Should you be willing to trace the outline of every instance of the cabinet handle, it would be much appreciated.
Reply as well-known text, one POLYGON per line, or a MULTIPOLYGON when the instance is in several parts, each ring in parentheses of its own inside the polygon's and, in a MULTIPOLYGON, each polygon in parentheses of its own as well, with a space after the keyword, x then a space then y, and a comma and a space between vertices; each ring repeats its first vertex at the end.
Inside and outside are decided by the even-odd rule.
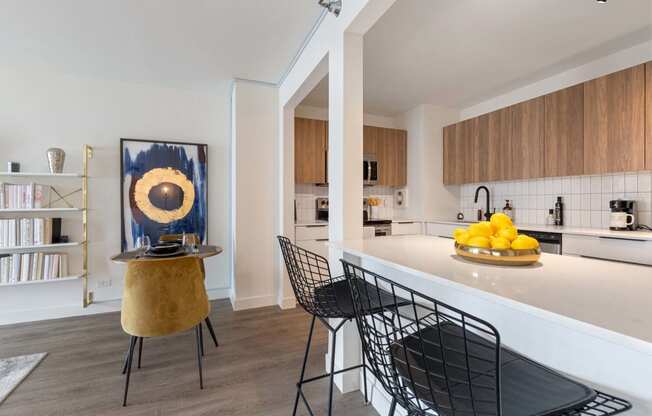
POLYGON ((325 242, 330 240, 328 238, 324 238, 322 239, 317 239, 314 241, 321 242, 325 242))
POLYGON ((414 221, 397 221, 398 224, 414 224, 414 221))
POLYGON ((647 240, 638 239, 619 237, 611 237, 601 236, 599 237, 600 239, 609 240, 630 241, 635 242, 646 242, 647 240))
POLYGON ((303 227, 310 228, 316 228, 327 227, 327 225, 306 225, 303 227))

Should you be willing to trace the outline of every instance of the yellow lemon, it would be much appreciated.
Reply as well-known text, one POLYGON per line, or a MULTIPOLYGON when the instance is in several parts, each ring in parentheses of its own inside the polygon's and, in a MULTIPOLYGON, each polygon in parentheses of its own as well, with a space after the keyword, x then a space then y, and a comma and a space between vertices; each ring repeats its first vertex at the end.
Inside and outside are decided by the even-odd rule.
POLYGON ((513 241, 511 245, 512 249, 518 250, 525 249, 534 249, 539 247, 539 242, 535 239, 531 237, 524 235, 518 235, 518 237, 513 241))
POLYGON ((469 236, 468 232, 465 231, 461 233, 457 233, 455 237, 455 241, 459 244, 466 245, 469 238, 469 236))
POLYGON ((470 225, 468 231, 470 237, 480 236, 488 238, 493 235, 493 230, 489 222, 485 221, 470 225))
POLYGON ((485 236, 473 236, 468 239, 466 244, 469 246, 475 247, 486 248, 490 248, 491 244, 489 238, 485 236))
POLYGON ((517 229, 513 226, 506 226, 502 228, 497 232, 497 236, 500 237, 504 238, 510 241, 510 242, 516 239, 517 237, 517 229))
POLYGON ((492 226, 496 232, 504 228, 510 226, 514 226, 510 217, 503 213, 496 213, 491 216, 490 221, 492 226))
POLYGON ((491 247, 494 249, 509 249, 511 246, 511 241, 503 237, 496 237, 491 240, 491 247))
POLYGON ((463 228, 456 228, 453 233, 453 236, 456 240, 458 236, 464 233, 467 233, 467 230, 463 228))

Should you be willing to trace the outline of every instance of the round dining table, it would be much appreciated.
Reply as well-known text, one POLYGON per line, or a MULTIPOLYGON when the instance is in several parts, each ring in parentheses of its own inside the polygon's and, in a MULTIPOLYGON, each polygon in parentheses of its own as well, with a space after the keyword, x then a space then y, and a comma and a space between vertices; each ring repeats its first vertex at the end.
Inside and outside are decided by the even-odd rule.
POLYGON ((223 248, 215 245, 199 245, 197 251, 185 253, 180 255, 165 257, 152 257, 148 256, 141 250, 135 250, 123 252, 110 257, 112 261, 118 263, 127 263, 134 260, 143 261, 152 261, 173 260, 188 257, 194 257, 202 259, 218 255, 223 251, 223 248))

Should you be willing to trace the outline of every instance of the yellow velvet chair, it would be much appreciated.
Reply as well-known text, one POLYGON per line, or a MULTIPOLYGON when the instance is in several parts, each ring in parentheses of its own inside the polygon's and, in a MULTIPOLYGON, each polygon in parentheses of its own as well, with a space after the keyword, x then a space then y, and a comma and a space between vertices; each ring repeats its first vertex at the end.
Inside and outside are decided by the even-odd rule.
MULTIPOLYGON (((159 237, 159 243, 168 242, 176 242, 182 240, 182 234, 164 234, 159 237)), ((210 319, 211 318, 207 316, 205 319, 205 323, 208 330, 214 343, 216 348, 219 347, 219 342, 218 342, 214 328, 210 319)), ((200 245, 201 241, 197 234, 191 233, 186 236, 191 240, 189 242, 193 244, 200 245)), ((195 259, 199 262, 204 279, 205 281, 205 268, 204 263, 202 258, 195 259)), ((200 332, 202 343, 202 353, 203 351, 203 334, 204 333, 200 332)), ((142 339, 141 342, 141 349, 142 351, 142 339)))
POLYGON ((206 292, 201 264, 194 256, 162 259, 143 259, 129 261, 124 283, 121 319, 122 329, 131 336, 129 347, 123 371, 126 375, 123 406, 126 406, 132 362, 136 344, 140 339, 139 364, 142 350, 142 338, 169 335, 195 328, 200 382, 200 388, 203 388, 201 330, 201 323, 210 313, 210 305, 206 292))

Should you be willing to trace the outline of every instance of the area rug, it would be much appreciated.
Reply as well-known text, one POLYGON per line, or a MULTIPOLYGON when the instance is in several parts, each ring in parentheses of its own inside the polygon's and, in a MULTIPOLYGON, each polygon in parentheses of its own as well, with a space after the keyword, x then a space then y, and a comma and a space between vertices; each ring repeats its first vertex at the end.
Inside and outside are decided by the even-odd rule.
POLYGON ((21 382, 37 367, 42 360, 46 357, 47 353, 38 353, 36 354, 18 356, 5 359, 0 359, 0 405, 4 401, 21 382))

